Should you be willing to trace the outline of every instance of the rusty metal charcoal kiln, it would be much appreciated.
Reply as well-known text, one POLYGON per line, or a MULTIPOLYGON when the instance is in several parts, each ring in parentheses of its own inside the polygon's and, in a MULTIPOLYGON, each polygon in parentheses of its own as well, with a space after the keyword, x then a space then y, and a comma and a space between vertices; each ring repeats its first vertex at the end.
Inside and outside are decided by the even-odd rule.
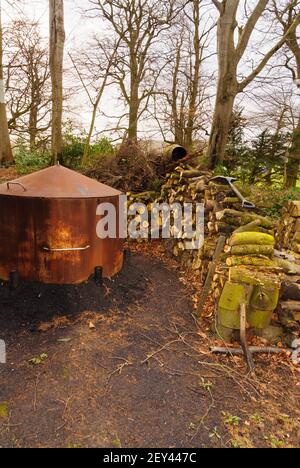
POLYGON ((36 281, 51 284, 76 284, 86 281, 94 272, 96 268, 102 271, 104 277, 112 277, 121 270, 123 263, 123 248, 121 239, 100 239, 96 232, 96 226, 101 218, 95 214, 100 203, 110 203, 115 206, 118 215, 121 192, 61 166, 57 165, 0 186, 0 278, 7 281, 15 270, 23 280, 36 281))

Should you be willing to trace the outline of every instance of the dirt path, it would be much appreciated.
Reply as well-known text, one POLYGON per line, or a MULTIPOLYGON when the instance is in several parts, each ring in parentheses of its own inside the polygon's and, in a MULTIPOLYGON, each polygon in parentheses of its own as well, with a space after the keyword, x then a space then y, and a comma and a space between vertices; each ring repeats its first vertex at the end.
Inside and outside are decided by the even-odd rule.
POLYGON ((53 287, 38 285, 24 285, 12 293, 5 284, 0 287, 0 338, 6 339, 8 350, 8 365, 0 365, 0 447, 155 447, 287 446, 299 444, 299 397, 298 374, 293 375, 286 359, 258 357, 258 378, 256 382, 247 378, 243 359, 222 360, 209 356, 209 342, 203 333, 196 334, 192 313, 191 295, 180 280, 180 272, 144 255, 134 254, 118 278, 99 289, 94 283, 73 287, 53 287), (28 362, 33 358, 38 358, 34 365, 28 362))

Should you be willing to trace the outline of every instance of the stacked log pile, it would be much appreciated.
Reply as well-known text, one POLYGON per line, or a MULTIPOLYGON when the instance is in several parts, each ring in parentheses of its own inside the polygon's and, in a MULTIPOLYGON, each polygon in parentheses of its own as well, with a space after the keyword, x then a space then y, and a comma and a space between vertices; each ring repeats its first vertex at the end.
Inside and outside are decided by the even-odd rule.
POLYGON ((188 166, 182 164, 176 168, 173 172, 166 175, 166 181, 162 187, 160 197, 157 201, 162 202, 167 202, 170 204, 178 202, 181 203, 187 203, 196 201, 200 203, 200 202, 204 201, 204 193, 208 182, 212 175, 210 172, 188 166))
POLYGON ((290 201, 284 206, 281 220, 278 226, 276 235, 277 247, 276 255, 278 264, 282 267, 286 275, 282 283, 280 305, 278 311, 278 318, 280 325, 284 328, 286 335, 285 341, 288 345, 292 344, 293 340, 299 338, 300 334, 300 201, 290 201))
POLYGON ((271 234, 264 232, 266 228, 261 227, 263 220, 257 220, 235 231, 229 241, 226 250, 228 255, 226 262, 228 269, 228 275, 218 304, 217 317, 217 331, 226 341, 230 341, 234 330, 240 330, 240 306, 244 303, 247 307, 247 320, 249 327, 258 332, 269 327, 274 312, 278 305, 281 282, 281 270, 274 258, 274 251, 275 239, 271 234))
MULTIPOLYGON (((170 204, 179 203, 203 203, 205 208, 205 242, 200 250, 191 250, 186 247, 193 240, 185 236, 166 241, 167 252, 175 257, 186 269, 191 269, 194 275, 199 278, 200 283, 204 282, 211 261, 216 247, 219 235, 224 234, 229 237, 235 230, 248 224, 258 222, 257 226, 252 226, 252 230, 272 234, 273 222, 268 219, 241 207, 241 202, 227 184, 222 184, 211 180, 213 176, 212 172, 204 171, 199 168, 194 168, 182 162, 173 172, 166 175, 165 182, 158 197, 150 192, 135 195, 129 194, 129 204, 136 202, 147 203, 149 212, 153 209, 153 202, 170 204)), ((219 297, 224 284, 223 278, 228 268, 224 260, 218 270, 214 279, 213 287, 216 297, 219 297)))
POLYGON ((294 255, 297 260, 300 260, 300 201, 291 201, 284 207, 283 212, 282 219, 279 225, 276 238, 279 249, 285 249, 289 251, 294 255))
POLYGON ((286 333, 285 340, 287 345, 291 346, 294 340, 298 339, 300 336, 300 279, 296 279, 292 280, 298 282, 293 282, 289 279, 286 279, 282 284, 281 293, 281 297, 280 306, 278 311, 278 315, 279 323, 283 326, 286 333))
MULTIPOLYGON (((167 203, 171 205, 177 203, 182 205, 185 203, 205 203, 205 191, 212 176, 212 173, 184 164, 180 164, 172 173, 167 174, 165 182, 162 187, 160 197, 155 201, 158 203, 167 203)), ((180 261, 184 268, 191 269, 201 282, 210 259, 213 255, 215 244, 214 242, 206 242, 200 250, 196 249, 190 249, 188 245, 196 239, 190 238, 185 234, 180 238, 170 240, 166 242, 167 250, 170 254, 180 261)), ((208 221, 208 210, 205 208, 205 236, 208 235, 207 225, 208 221)), ((195 217, 193 218, 194 224, 193 228, 195 228, 195 217)))
POLYGON ((259 219, 249 224, 236 230, 229 241, 229 244, 226 249, 229 255, 225 263, 230 267, 236 267, 243 266, 266 269, 273 269, 277 271, 278 267, 277 263, 274 259, 274 247, 275 241, 274 236, 264 231, 266 230, 260 227, 262 222, 259 219))
POLYGON ((142 202, 147 205, 150 227, 150 214, 154 203, 182 204, 187 203, 205 203, 205 242, 201 249, 190 250, 187 243, 193 241, 186 236, 165 240, 167 251, 179 261, 185 269, 190 270, 199 280, 199 284, 204 283, 220 235, 224 234, 229 239, 213 280, 212 289, 217 311, 218 332, 225 340, 230 340, 234 331, 239 329, 239 309, 241 302, 245 302, 248 310, 248 324, 255 334, 262 336, 271 341, 280 335, 289 344, 300 335, 300 202, 289 202, 284 209, 283 215, 275 234, 273 221, 253 211, 243 209, 240 202, 228 185, 224 185, 211 180, 213 175, 209 172, 181 163, 172 173, 168 173, 159 195, 152 192, 136 194, 127 194, 129 203, 142 202), (274 256, 274 235, 276 235, 276 249, 274 256), (277 315, 273 314, 277 307, 277 315))
MULTIPOLYGON (((170 205, 189 203, 204 203, 205 199, 204 194, 209 180, 212 176, 212 173, 191 166, 185 163, 182 163, 175 168, 173 172, 167 174, 159 196, 151 192, 138 193, 138 194, 127 193, 129 207, 132 203, 143 203, 147 205, 148 212, 149 230, 151 215, 155 210, 153 204, 160 204, 167 203, 170 205)), ((201 276, 214 252, 214 243, 209 242, 201 249, 190 249, 189 244, 195 240, 195 234, 191 238, 184 234, 182 236, 173 229, 172 238, 165 241, 167 251, 170 255, 175 257, 185 268, 194 270, 195 276, 201 276), (202 264, 203 258, 208 258, 204 265, 202 264)), ((159 222, 160 230, 164 229, 162 216, 161 215, 159 222)), ((135 222, 141 221, 141 218, 144 213, 140 212, 139 216, 135 217, 135 222)), ((194 214, 194 229, 196 226, 195 212, 194 214)), ((205 226, 207 226, 208 219, 206 211, 206 219, 205 226)), ((134 218, 129 217, 129 222, 134 218)), ((207 228, 205 234, 208 234, 207 228)))

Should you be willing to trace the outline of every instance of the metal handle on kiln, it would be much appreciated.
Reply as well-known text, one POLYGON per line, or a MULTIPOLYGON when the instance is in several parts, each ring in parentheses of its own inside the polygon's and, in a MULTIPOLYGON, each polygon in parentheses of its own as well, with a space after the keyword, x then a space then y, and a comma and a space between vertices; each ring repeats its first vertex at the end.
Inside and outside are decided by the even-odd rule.
POLYGON ((88 246, 79 248, 60 248, 54 249, 46 247, 43 247, 43 250, 49 252, 64 252, 81 251, 89 250, 90 246, 89 244, 88 246))
POLYGON ((24 192, 28 191, 27 190, 23 184, 18 182, 7 182, 7 187, 8 191, 10 189, 10 185, 15 185, 19 186, 23 188, 24 192))

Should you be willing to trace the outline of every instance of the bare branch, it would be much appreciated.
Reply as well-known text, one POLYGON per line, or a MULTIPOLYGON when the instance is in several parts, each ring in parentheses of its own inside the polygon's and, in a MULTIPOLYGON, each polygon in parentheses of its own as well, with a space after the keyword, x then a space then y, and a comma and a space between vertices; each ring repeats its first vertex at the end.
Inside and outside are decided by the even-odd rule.
POLYGON ((277 43, 263 58, 259 64, 248 77, 241 82, 238 87, 238 92, 242 92, 259 74, 263 69, 276 52, 287 42, 291 34, 293 34, 296 29, 300 23, 300 12, 294 20, 292 24, 287 31, 283 36, 277 43))

